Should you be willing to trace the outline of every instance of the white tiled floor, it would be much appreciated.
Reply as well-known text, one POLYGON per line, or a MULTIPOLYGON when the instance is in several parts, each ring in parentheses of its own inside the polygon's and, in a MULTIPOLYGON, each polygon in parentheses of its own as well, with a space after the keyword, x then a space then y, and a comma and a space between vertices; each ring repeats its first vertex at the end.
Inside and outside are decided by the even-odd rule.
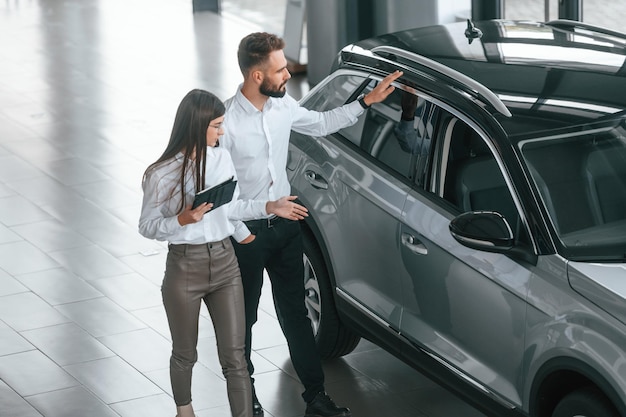
MULTIPOLYGON (((191 0, 5 0, 0 7, 0 417, 142 417, 172 417, 175 413, 168 379, 169 335, 159 290, 165 258, 165 245, 141 238, 135 230, 141 202, 140 182, 143 169, 159 155, 167 141, 176 106, 187 91, 196 87, 209 89, 225 100, 233 94, 240 80, 235 53, 238 42, 247 33, 260 29, 281 33, 285 0, 225 1, 222 16, 207 12, 192 14, 191 0)), ((325 364, 327 388, 338 403, 351 407, 355 417, 480 417, 478 412, 366 340, 351 355, 325 364)), ((294 374, 269 294, 265 291, 255 337, 254 353, 258 393, 268 417, 294 417, 302 415, 301 387, 294 374)), ((212 325, 204 310, 200 328, 199 359, 194 375, 194 402, 199 417, 223 417, 229 415, 223 377, 217 360, 212 325)), ((299 75, 289 85, 290 93, 298 98, 309 89, 306 79, 299 75)))

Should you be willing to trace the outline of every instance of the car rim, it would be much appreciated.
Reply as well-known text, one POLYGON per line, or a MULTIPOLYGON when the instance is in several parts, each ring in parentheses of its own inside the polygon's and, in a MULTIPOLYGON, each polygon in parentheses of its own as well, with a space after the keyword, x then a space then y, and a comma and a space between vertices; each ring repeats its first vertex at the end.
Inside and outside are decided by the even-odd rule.
POLYGON ((304 276, 305 298, 305 303, 315 336, 317 334, 320 324, 321 314, 321 301, 318 280, 313 267, 308 257, 304 254, 303 258, 304 264, 304 276))

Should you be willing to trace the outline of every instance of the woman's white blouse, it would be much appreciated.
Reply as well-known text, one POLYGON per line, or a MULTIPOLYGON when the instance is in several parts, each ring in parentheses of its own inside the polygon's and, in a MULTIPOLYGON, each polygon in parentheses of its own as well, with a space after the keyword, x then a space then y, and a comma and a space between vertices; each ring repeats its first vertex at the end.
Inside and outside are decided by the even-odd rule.
MULTIPOLYGON (((180 174, 184 157, 181 152, 172 159, 164 162, 147 173, 142 184, 143 190, 143 201, 139 224, 139 231, 144 237, 174 244, 198 244, 219 241, 232 235, 239 243, 251 233, 242 221, 269 216, 265 209, 266 201, 239 200, 239 189, 237 185, 232 201, 206 213, 201 221, 183 226, 179 224, 177 216, 181 198, 180 189, 180 174)), ((237 174, 230 155, 226 149, 207 147, 206 188, 216 185, 237 174)), ((185 207, 191 205, 195 194, 194 183, 190 165, 189 173, 185 186, 185 207)))

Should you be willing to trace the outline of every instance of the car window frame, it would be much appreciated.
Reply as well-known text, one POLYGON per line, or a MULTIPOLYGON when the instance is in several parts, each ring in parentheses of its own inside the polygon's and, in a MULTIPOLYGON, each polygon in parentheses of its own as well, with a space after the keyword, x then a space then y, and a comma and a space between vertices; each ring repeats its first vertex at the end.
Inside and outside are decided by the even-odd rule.
POLYGON ((510 174, 503 160, 494 143, 489 138, 487 134, 474 122, 463 114, 452 107, 434 98, 432 99, 444 110, 439 119, 438 132, 435 136, 435 141, 433 145, 435 148, 433 161, 430 175, 431 181, 428 188, 429 192, 445 203, 447 207, 454 207, 455 212, 460 215, 460 210, 443 196, 443 191, 445 187, 445 172, 441 170, 442 165, 447 163, 450 146, 451 134, 455 124, 459 122, 463 123, 469 128, 473 130, 487 147, 490 154, 493 157, 504 180, 508 191, 512 198, 517 212, 520 217, 521 225, 524 229, 530 245, 534 254, 539 254, 538 244, 534 235, 531 230, 527 215, 522 206, 520 197, 516 190, 510 174))

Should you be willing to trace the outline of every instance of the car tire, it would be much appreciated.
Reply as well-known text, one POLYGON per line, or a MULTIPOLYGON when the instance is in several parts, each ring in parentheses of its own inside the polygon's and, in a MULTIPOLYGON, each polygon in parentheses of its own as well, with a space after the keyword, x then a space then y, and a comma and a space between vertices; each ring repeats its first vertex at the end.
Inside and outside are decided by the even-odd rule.
POLYGON ((586 387, 572 392, 567 395, 558 403, 553 412, 552 417, 620 417, 618 413, 608 399, 598 389, 591 387, 586 387))
POLYGON ((304 232, 303 239, 304 256, 303 254, 304 269, 305 303, 313 329, 318 350, 323 359, 337 358, 352 352, 360 341, 360 337, 350 330, 340 321, 334 301, 334 293, 328 270, 324 261, 319 247, 311 233, 304 232))

